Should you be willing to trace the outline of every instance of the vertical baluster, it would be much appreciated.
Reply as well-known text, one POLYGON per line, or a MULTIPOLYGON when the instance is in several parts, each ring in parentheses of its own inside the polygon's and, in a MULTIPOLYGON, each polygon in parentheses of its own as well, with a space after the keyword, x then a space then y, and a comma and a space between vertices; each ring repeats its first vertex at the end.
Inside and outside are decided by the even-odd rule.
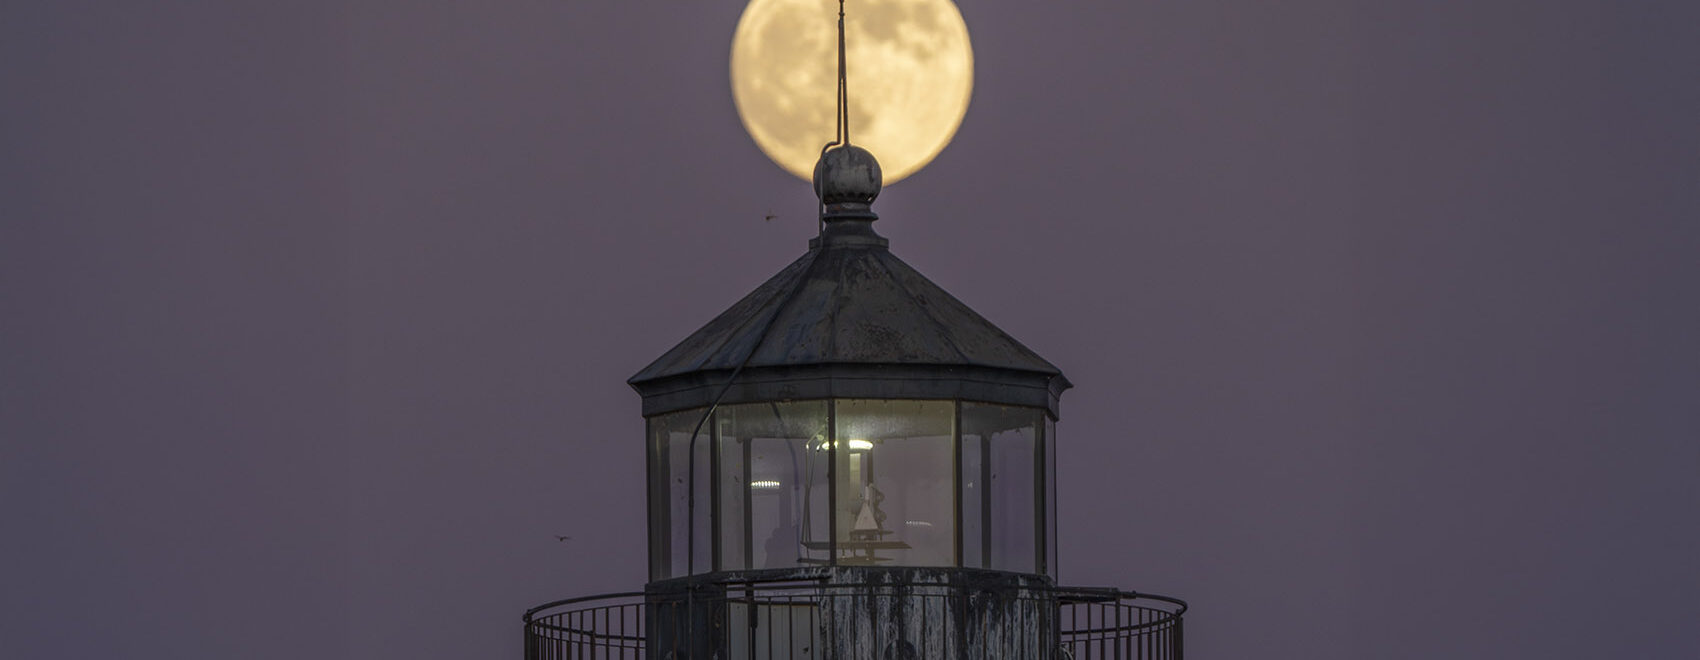
POLYGON ((1141 631, 1138 620, 1140 610, 1134 607, 1124 606, 1119 603, 1116 609, 1117 630, 1115 647, 1118 660, 1124 658, 1130 660, 1135 659, 1135 641, 1141 631))
POLYGON ((1137 657, 1134 645, 1139 638, 1139 607, 1116 607, 1115 612, 1115 620, 1127 624, 1127 629, 1117 634, 1117 641, 1115 641, 1115 650, 1120 656, 1132 660, 1137 657))
POLYGON ((1097 608, 1099 621, 1098 630, 1098 649, 1097 658, 1110 658, 1113 653, 1112 649, 1115 632, 1111 624, 1118 601, 1111 601, 1107 604, 1097 608))
POLYGON ((1165 621, 1163 612, 1153 612, 1154 625, 1153 636, 1153 643, 1157 651, 1158 657, 1164 660, 1168 660, 1172 658, 1171 638, 1169 633, 1171 632, 1171 624, 1165 621))
POLYGON ((1081 606, 1077 603, 1070 606, 1070 616, 1071 620, 1070 627, 1071 631, 1075 631, 1071 635, 1071 650, 1076 656, 1076 660, 1085 660, 1084 650, 1081 643, 1082 637, 1080 633, 1079 618, 1081 606))
POLYGON ((1142 621, 1140 631, 1140 636, 1151 660, 1162 660, 1165 656, 1161 631, 1162 611, 1154 609, 1141 607, 1140 614, 1142 621))
POLYGON ((685 608, 686 612, 681 615, 679 603, 674 602, 669 605, 674 612, 671 618, 671 625, 674 629, 671 638, 671 652, 674 657, 683 657, 685 652, 681 645, 689 643, 684 641, 684 635, 689 634, 688 624, 682 623, 681 618, 689 616, 689 608, 685 608), (683 630, 680 626, 686 626, 683 630))
POLYGON ((1158 640, 1162 654, 1162 657, 1166 660, 1171 660, 1173 656, 1172 641, 1172 621, 1168 621, 1161 625, 1162 630, 1158 640))
MULTIPOLYGON (((1144 642, 1144 651, 1148 657, 1154 660, 1159 659, 1156 634, 1141 634, 1144 642)), ((1156 620, 1158 615, 1155 611, 1148 609, 1142 609, 1142 624, 1148 624, 1156 620)))
POLYGON ((1177 614, 1172 624, 1173 629, 1174 643, 1173 660, 1184 660, 1184 620, 1180 614, 1177 614))
POLYGON ((1115 631, 1112 645, 1113 651, 1113 657, 1117 660, 1123 660, 1123 644, 1129 633, 1122 629, 1132 623, 1126 620, 1130 615, 1126 608, 1117 603, 1114 609, 1115 617, 1115 631))

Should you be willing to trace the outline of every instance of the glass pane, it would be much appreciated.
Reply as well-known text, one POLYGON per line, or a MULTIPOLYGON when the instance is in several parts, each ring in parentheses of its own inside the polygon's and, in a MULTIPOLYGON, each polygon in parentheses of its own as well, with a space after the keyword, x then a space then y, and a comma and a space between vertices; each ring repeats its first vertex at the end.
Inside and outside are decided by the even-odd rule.
POLYGON ((664 417, 647 418, 647 482, 649 561, 649 576, 652 581, 670 576, 671 556, 671 509, 668 488, 670 470, 667 437, 662 430, 664 417))
POLYGON ((955 564, 954 402, 948 401, 887 400, 839 400, 835 408, 836 500, 835 522, 838 564, 858 565, 950 566, 955 564))
POLYGON ((818 564, 831 563, 832 507, 831 454, 828 450, 826 426, 823 422, 821 434, 810 440, 807 446, 804 484, 801 490, 803 518, 800 533, 802 541, 798 559, 800 563, 818 564))
MULTIPOLYGON (((983 528, 978 540, 983 547, 982 566, 995 569, 1031 573, 1040 571, 1038 513, 1041 484, 1037 478, 1039 436, 1042 411, 1030 408, 963 403, 962 426, 964 448, 977 444, 981 453, 978 479, 984 484, 981 517, 983 528)), ((967 516, 968 507, 965 502, 963 514, 967 516)))
POLYGON ((988 452, 989 437, 969 434, 969 418, 965 409, 963 420, 963 431, 960 448, 962 490, 960 497, 962 533, 962 565, 967 567, 986 568, 984 548, 990 545, 990 528, 985 519, 987 512, 985 505, 986 485, 989 481, 989 465, 982 459, 988 452))
POLYGON ((720 451, 717 467, 720 475, 719 484, 720 492, 716 504, 717 509, 715 519, 718 523, 716 541, 719 545, 715 570, 741 570, 749 567, 746 517, 749 512, 746 506, 749 486, 746 470, 750 448, 749 436, 732 433, 733 420, 727 408, 717 410, 716 419, 720 451))
POLYGON ((1045 463, 1041 474, 1046 481, 1046 497, 1041 510, 1044 514, 1047 529, 1043 557, 1046 572, 1054 578, 1058 578, 1058 545, 1056 508, 1057 504, 1057 484, 1055 430, 1055 421, 1046 416, 1044 424, 1043 444, 1045 448, 1045 463))
POLYGON ((722 441, 722 565, 729 570, 793 567, 807 563, 823 563, 829 558, 828 512, 829 484, 826 472, 827 403, 823 401, 747 404, 722 407, 718 413, 722 441), (810 535, 818 527, 818 549, 810 549, 810 535))
MULTIPOLYGON (((689 503, 690 463, 686 460, 690 436, 704 411, 698 409, 655 416, 648 419, 650 439, 650 512, 651 574, 653 580, 685 575, 687 569, 686 554, 689 543, 687 521, 689 503)), ((696 476, 699 498, 699 511, 706 517, 710 481, 708 471, 708 439, 698 439, 696 476)), ((696 567, 699 572, 707 569, 708 529, 701 525, 697 544, 699 560, 696 567)))

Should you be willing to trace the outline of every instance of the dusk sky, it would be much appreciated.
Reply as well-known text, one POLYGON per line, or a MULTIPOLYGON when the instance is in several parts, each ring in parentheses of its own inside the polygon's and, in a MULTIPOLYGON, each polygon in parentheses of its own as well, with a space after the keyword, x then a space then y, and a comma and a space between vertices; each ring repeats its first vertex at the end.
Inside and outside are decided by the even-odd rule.
MULTIPOLYGON (((739 125, 726 71, 738 0, 516 0, 473 2, 57 1, 0 4, 0 658, 521 658, 521 612, 555 598, 640 589, 645 578, 643 423, 627 378, 802 253, 816 228, 810 187, 769 162, 739 125)), ((1700 4, 1692 0, 1116 1, 957 0, 976 48, 974 99, 955 141, 926 169, 884 191, 874 207, 894 253, 1061 368, 1072 381, 1059 424, 1061 580, 1185 597, 1191 659, 1700 658, 1700 4)))

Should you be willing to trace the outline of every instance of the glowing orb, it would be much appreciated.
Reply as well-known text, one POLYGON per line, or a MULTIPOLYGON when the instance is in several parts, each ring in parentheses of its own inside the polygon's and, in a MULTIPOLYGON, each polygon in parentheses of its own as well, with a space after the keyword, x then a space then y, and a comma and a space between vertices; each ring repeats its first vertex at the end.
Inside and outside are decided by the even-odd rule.
MULTIPOLYGON (((848 0, 845 4, 850 141, 871 151, 881 164, 885 185, 898 181, 929 163, 953 137, 966 111, 972 92, 973 62, 967 27, 951 0, 848 0)), ((784 169, 808 181, 823 146, 834 138, 836 127, 837 59, 837 0, 751 0, 735 31, 731 56, 732 91, 743 125, 764 153, 784 169)))

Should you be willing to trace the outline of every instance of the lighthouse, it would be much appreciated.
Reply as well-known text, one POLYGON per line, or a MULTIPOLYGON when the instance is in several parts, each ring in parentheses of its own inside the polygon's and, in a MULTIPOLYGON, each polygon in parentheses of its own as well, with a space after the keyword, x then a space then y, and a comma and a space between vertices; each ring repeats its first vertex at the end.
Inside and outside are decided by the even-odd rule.
POLYGON ((649 580, 641 592, 566 599, 526 612, 526 658, 641 658, 657 660, 906 659, 1181 659, 1183 601, 1109 587, 1065 587, 1056 583, 1056 454, 1068 447, 1054 433, 1061 395, 1071 386, 1060 370, 900 260, 874 226, 882 175, 873 153, 842 143, 824 151, 813 175, 822 228, 802 256, 628 380, 642 399, 648 495, 649 580))

